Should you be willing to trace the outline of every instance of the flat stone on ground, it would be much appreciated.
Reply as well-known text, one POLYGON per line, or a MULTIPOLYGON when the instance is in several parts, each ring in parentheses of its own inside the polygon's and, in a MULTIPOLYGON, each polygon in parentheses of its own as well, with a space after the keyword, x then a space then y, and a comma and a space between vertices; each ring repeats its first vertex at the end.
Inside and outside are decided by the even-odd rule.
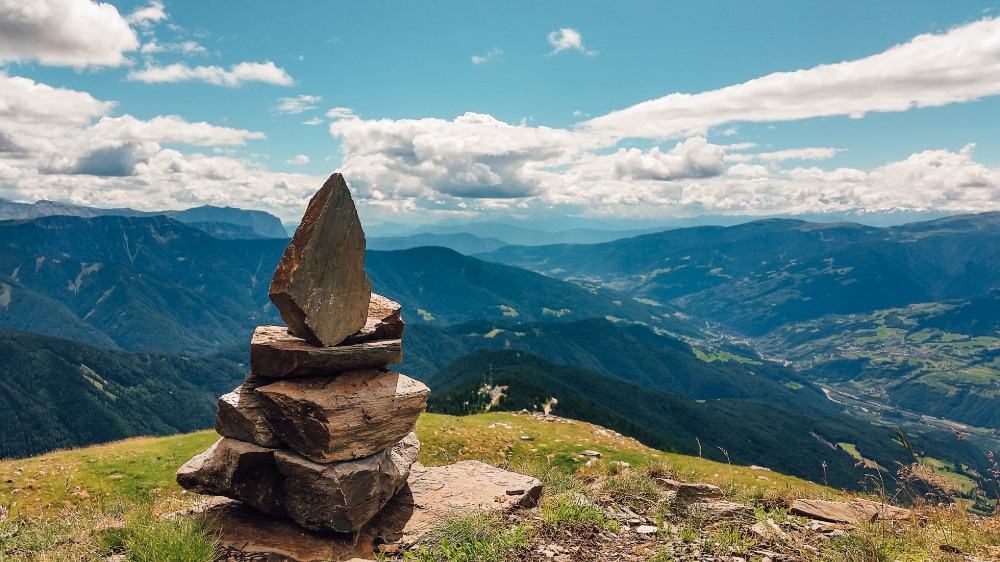
POLYGON ((315 345, 334 346, 365 327, 371 295, 371 286, 364 269, 365 236, 347 184, 342 175, 335 172, 310 201, 302 220, 285 251, 271 281, 269 295, 292 334, 304 339, 315 345))
POLYGON ((268 516, 227 498, 214 498, 196 509, 169 515, 168 517, 189 516, 205 517, 210 528, 218 534, 221 547, 228 560, 286 560, 294 562, 345 561, 355 558, 374 558, 375 542, 386 542, 409 546, 423 541, 431 530, 446 517, 477 511, 504 511, 518 507, 533 507, 541 494, 541 483, 534 478, 503 470, 475 461, 464 461, 453 465, 434 467, 413 466, 409 481, 375 518, 355 535, 310 531, 300 528, 287 518, 268 516))
POLYGON ((874 521, 879 519, 888 520, 902 520, 910 518, 912 514, 911 510, 873 501, 857 499, 847 502, 820 500, 800 499, 794 501, 790 509, 790 513, 817 520, 854 525, 874 521))
POLYGON ((347 372, 337 376, 278 381, 258 388, 257 392, 265 397, 267 417, 280 440, 312 461, 323 463, 361 458, 390 447, 412 431, 418 417, 424 410, 430 391, 423 383, 401 374, 389 371, 364 370, 347 372))
POLYGON ((284 326, 258 326, 252 335, 250 357, 251 371, 254 376, 277 378, 286 378, 328 375, 346 371, 379 368, 402 362, 402 344, 400 339, 381 340, 329 347, 317 347, 302 339, 288 333, 284 326))

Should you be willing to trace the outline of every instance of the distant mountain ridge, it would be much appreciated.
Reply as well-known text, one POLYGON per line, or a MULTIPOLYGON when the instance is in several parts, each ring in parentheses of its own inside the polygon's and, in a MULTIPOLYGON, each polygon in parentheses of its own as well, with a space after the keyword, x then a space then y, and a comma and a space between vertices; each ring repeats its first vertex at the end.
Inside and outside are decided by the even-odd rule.
POLYGON ((594 245, 509 246, 477 257, 524 268, 586 285, 612 288, 631 296, 672 304, 697 317, 715 321, 750 335, 760 335, 787 322, 951 298, 965 298, 983 295, 1000 284, 1000 212, 951 217, 884 228, 869 227, 854 223, 819 224, 787 219, 762 220, 729 227, 701 227, 672 230, 594 245))
MULTIPOLYGON (((0 328, 16 329, 75 339, 88 344, 134 350, 207 354, 246 342, 255 325, 281 322, 268 298, 266 289, 287 241, 282 239, 222 240, 163 216, 143 217, 100 216, 88 219, 53 215, 32 220, 0 222, 0 328)), ((668 308, 646 305, 605 290, 590 290, 521 269, 478 260, 444 248, 417 248, 393 252, 370 251, 365 262, 375 290, 402 302, 408 322, 442 326, 474 320, 516 318, 522 321, 567 321, 610 316, 666 326, 680 323, 668 308)))
POLYGON ((287 238, 288 234, 281 222, 277 217, 263 211, 247 210, 230 207, 219 207, 208 205, 177 211, 140 211, 129 208, 98 208, 45 200, 41 200, 34 203, 19 203, 0 198, 0 220, 30 219, 48 216, 72 216, 84 218, 103 216, 147 217, 162 215, 192 226, 221 238, 287 238))

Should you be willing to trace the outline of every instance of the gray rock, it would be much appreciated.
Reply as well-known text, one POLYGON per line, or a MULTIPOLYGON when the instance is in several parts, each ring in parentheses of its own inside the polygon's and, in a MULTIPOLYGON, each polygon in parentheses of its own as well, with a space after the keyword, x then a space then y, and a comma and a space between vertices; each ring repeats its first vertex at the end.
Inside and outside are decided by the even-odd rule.
POLYGON ((404 329, 404 324, 401 314, 401 304, 378 294, 372 293, 369 305, 368 316, 365 326, 360 330, 346 339, 343 343, 348 344, 389 339, 401 339, 404 329))
POLYGON ((371 295, 371 286, 364 269, 365 236, 344 176, 335 172, 311 200, 301 222, 281 259, 272 279, 269 294, 291 333, 315 345, 333 346, 365 327, 371 295))
POLYGON ((353 370, 379 368, 402 362, 402 344, 400 339, 392 339, 329 347, 317 347, 300 338, 289 334, 285 327, 275 326, 258 326, 252 335, 250 357, 251 371, 255 377, 287 378, 326 375, 353 370))
POLYGON ((265 399, 264 408, 278 438, 310 460, 320 463, 348 460, 367 456, 390 447, 412 431, 418 417, 425 407, 430 391, 423 383, 391 371, 364 370, 347 372, 338 376, 279 381, 256 389, 265 399))
POLYGON ((306 529, 345 532, 355 531, 370 520, 406 482, 411 467, 419 455, 419 442, 413 432, 392 447, 364 458, 346 462, 327 464, 314 463, 290 451, 265 448, 227 438, 221 439, 206 451, 192 459, 177 471, 177 481, 184 488, 198 493, 223 496, 238 500, 269 515, 286 515, 306 529))
POLYGON ((181 487, 200 494, 223 495, 237 499, 267 514, 280 515, 285 514, 280 475, 275 464, 274 450, 228 438, 222 438, 204 452, 192 458, 177 471, 176 480, 181 487))
POLYGON ((272 426, 266 418, 263 406, 263 398, 253 389, 252 384, 245 383, 231 392, 220 397, 215 424, 216 432, 223 436, 269 448, 281 448, 284 444, 275 434, 272 426))
POLYGON ((410 433, 395 446, 382 452, 358 460, 327 464, 314 463, 292 452, 279 451, 274 454, 278 470, 285 478, 285 508, 295 521, 305 528, 315 530, 328 529, 341 532, 354 531, 368 522, 396 493, 406 482, 411 467, 419 456, 419 441, 414 433, 410 433))

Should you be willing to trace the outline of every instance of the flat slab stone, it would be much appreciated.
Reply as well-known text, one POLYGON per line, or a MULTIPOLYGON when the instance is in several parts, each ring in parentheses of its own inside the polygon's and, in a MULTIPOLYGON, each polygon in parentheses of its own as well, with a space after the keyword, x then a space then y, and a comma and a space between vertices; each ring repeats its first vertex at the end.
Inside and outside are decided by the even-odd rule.
POLYGON ((391 339, 328 347, 317 347, 302 339, 288 333, 284 326, 257 326, 252 337, 250 357, 251 371, 255 377, 288 378, 327 375, 353 370, 379 368, 402 362, 402 343, 400 339, 391 339))
POLYGON ((281 258, 270 285, 269 295, 291 333, 317 346, 333 346, 365 327, 371 298, 371 286, 364 269, 365 236, 346 182, 341 174, 335 172, 310 201, 300 224, 281 258))
POLYGON ((302 527, 316 531, 352 532, 364 526, 406 483, 411 467, 419 456, 419 442, 415 434, 411 433, 392 447, 365 458, 340 463, 324 464, 314 463, 290 451, 270 449, 227 438, 221 439, 203 453, 190 460, 177 471, 177 481, 184 488, 201 494, 225 496, 242 502, 268 515, 286 515, 302 527))
POLYGON ((368 311, 368 316, 365 326, 356 333, 348 337, 343 343, 347 344, 389 339, 402 339, 404 324, 401 314, 402 307, 399 303, 380 295, 372 293, 368 311))
POLYGON ((312 461, 320 463, 348 460, 367 456, 390 447, 412 431, 418 417, 425 408, 430 391, 426 385, 404 375, 390 371, 365 370, 346 372, 334 377, 321 377, 280 381, 257 388, 257 392, 264 397, 267 417, 279 439, 312 461))
POLYGON ((793 514, 808 517, 815 520, 854 525, 874 521, 879 519, 888 520, 902 520, 910 518, 912 514, 911 510, 873 501, 856 499, 849 502, 822 500, 799 499, 793 502, 789 512, 793 514))
POLYGON ((301 528, 286 518, 267 515, 227 498, 214 498, 198 508, 172 514, 167 517, 188 516, 205 517, 208 525, 218 536, 223 553, 231 560, 286 560, 294 562, 344 561, 359 558, 374 559, 375 544, 383 542, 396 543, 406 547, 422 542, 443 518, 479 511, 503 512, 520 507, 534 507, 541 494, 541 482, 533 478, 493 467, 476 461, 464 461, 453 465, 438 467, 424 467, 418 464, 413 465, 409 481, 374 519, 355 534, 343 534, 311 531, 301 528))
POLYGON ((284 444, 275 433, 272 426, 265 416, 263 405, 264 400, 254 389, 252 384, 243 384, 233 391, 222 396, 218 401, 218 408, 215 423, 216 432, 223 436, 269 448, 281 448, 284 444))

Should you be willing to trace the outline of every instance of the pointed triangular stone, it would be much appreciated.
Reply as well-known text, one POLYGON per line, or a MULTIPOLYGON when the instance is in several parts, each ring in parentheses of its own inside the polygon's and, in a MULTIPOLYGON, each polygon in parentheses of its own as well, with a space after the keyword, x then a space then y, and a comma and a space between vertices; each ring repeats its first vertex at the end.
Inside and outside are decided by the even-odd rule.
POLYGON ((343 176, 335 172, 311 200, 301 222, 281 259, 270 286, 269 295, 288 327, 290 333, 315 345, 334 346, 363 328, 366 323, 371 295, 371 286, 364 270, 365 237, 355 206, 343 176))

